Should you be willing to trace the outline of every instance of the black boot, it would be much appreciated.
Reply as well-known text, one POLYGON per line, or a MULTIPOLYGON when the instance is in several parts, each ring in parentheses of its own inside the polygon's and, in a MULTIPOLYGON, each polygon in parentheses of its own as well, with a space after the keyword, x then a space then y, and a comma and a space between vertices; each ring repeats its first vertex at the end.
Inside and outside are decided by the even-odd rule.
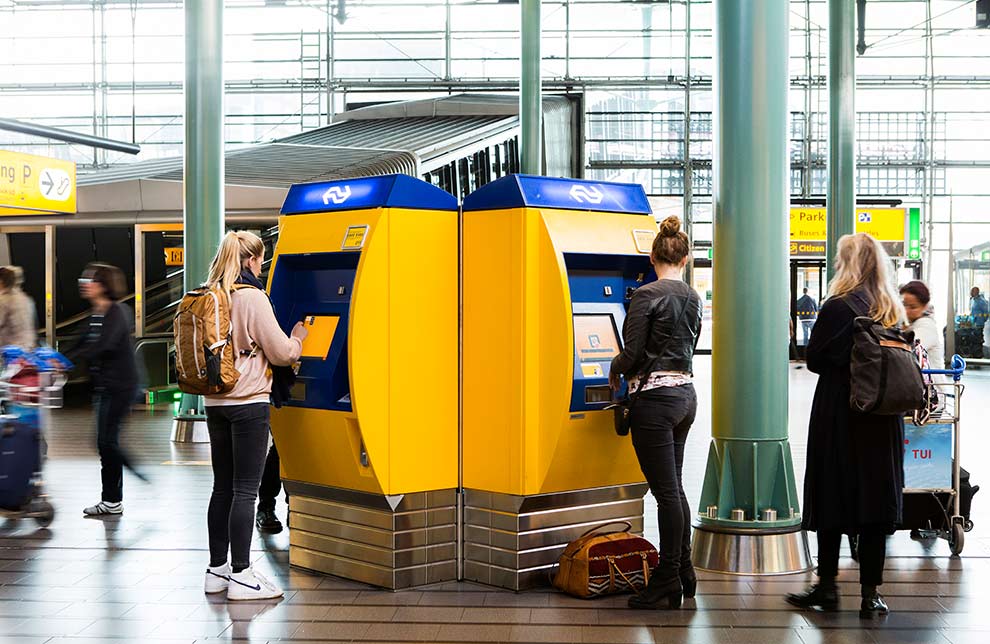
POLYGON ((818 584, 810 586, 805 592, 788 594, 785 599, 789 604, 801 608, 811 608, 818 607, 825 611, 834 611, 838 609, 839 603, 839 593, 834 578, 830 579, 821 578, 818 584))
POLYGON ((628 607, 636 609, 679 609, 682 601, 682 588, 680 578, 676 576, 663 576, 657 568, 651 576, 647 587, 641 592, 629 598, 628 607))
POLYGON ((283 526, 273 510, 259 508, 256 517, 256 524, 259 531, 271 534, 278 534, 283 530, 283 526))
POLYGON ((860 613, 860 618, 870 619, 876 616, 888 615, 889 609, 884 599, 878 592, 876 586, 871 586, 863 585, 861 594, 862 598, 860 613))
POLYGON ((679 573, 684 598, 695 598, 697 589, 697 578, 695 570, 689 559, 687 563, 682 562, 680 566, 679 573))

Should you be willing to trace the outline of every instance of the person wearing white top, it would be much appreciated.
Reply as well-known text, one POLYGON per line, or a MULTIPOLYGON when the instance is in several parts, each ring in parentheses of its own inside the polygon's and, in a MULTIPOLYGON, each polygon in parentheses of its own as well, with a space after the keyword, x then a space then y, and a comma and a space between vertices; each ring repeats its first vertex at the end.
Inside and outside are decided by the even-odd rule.
MULTIPOLYGON (((923 282, 915 280, 907 283, 899 289, 906 314, 909 323, 907 329, 914 332, 916 338, 927 351, 930 367, 934 369, 945 369, 944 343, 943 335, 935 318, 930 301, 930 292, 928 288, 923 282)), ((934 377, 935 382, 944 382, 944 377, 934 377)))

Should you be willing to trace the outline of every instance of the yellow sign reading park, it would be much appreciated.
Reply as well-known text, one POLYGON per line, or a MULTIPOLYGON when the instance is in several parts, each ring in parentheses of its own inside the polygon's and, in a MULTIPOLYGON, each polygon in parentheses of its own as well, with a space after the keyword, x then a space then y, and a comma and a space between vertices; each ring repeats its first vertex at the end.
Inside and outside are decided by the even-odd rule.
POLYGON ((74 214, 77 208, 76 189, 76 163, 52 158, 0 150, 0 216, 43 214, 51 213, 74 214))

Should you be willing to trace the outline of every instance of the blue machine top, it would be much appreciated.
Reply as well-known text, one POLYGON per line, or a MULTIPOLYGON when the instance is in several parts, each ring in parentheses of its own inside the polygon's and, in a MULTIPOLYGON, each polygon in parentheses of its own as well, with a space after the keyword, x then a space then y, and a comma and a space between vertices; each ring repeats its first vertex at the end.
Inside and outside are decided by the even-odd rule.
POLYGON ((281 214, 286 215, 343 210, 351 210, 386 207, 456 211, 458 207, 457 199, 445 191, 417 178, 402 174, 394 174, 335 181, 292 185, 281 208, 281 214))
POLYGON ((530 206, 537 207, 650 215, 652 211, 642 186, 635 184, 618 183, 544 177, 518 174, 504 177, 481 187, 464 199, 463 211, 496 210, 530 206))

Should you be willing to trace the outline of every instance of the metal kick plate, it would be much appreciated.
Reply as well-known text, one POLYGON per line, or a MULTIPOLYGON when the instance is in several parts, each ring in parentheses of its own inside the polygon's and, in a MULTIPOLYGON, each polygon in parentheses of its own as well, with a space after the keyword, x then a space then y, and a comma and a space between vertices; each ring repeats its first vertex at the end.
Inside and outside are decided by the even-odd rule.
POLYGON ((485 526, 500 530, 522 532, 567 526, 578 523, 603 522, 619 517, 643 515, 643 499, 631 499, 623 501, 545 511, 527 514, 510 514, 474 507, 465 507, 464 522, 471 525, 485 526))
POLYGON ((456 540, 456 526, 451 524, 408 531, 398 532, 363 526, 290 511, 289 520, 291 528, 324 536, 361 543, 382 548, 397 549, 404 549, 422 546, 439 544, 456 540))
POLYGON ((566 546, 560 545, 533 550, 521 551, 508 550, 470 543, 465 543, 465 559, 515 570, 551 565, 556 564, 566 546))
POLYGON ((646 482, 629 484, 527 496, 520 496, 469 489, 465 489, 465 506, 484 508, 507 513, 519 514, 590 505, 643 498, 648 490, 646 482))
POLYGON ((295 546, 321 553, 395 569, 423 565, 456 558, 456 546, 455 542, 401 550, 384 549, 297 530, 290 532, 290 546, 295 546))
POLYGON ((305 514, 357 525, 374 527, 384 530, 399 531, 410 530, 456 523, 456 506, 397 513, 387 512, 304 497, 290 496, 290 512, 305 514))
MULTIPOLYGON (((468 524, 464 526, 465 541, 510 550, 522 551, 558 545, 564 545, 578 538, 588 530, 602 524, 602 521, 589 522, 562 527, 522 533, 498 530, 482 526, 468 524)), ((616 517, 614 519, 628 521, 632 526, 631 533, 642 534, 644 525, 642 514, 634 516, 616 517)))
POLYGON ((518 591, 545 586, 549 585, 549 577, 552 571, 551 567, 533 569, 517 571, 470 561, 466 561, 464 565, 464 576, 466 580, 474 581, 484 584, 504 588, 509 590, 518 591))
POLYGON ((399 570, 393 570, 370 564, 338 557, 294 546, 290 546, 290 565, 321 573, 334 575, 389 589, 396 590, 429 584, 455 580, 457 575, 456 562, 452 560, 399 570))

